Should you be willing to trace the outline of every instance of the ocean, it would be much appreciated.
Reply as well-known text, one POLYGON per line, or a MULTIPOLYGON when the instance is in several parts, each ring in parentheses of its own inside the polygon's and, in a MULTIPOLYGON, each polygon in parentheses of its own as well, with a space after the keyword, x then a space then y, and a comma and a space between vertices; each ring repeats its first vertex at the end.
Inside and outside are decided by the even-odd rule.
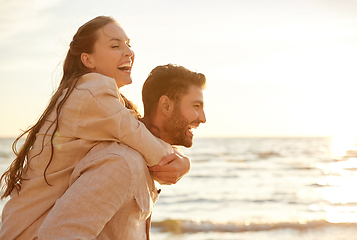
MULTIPOLYGON (((151 239, 156 240, 302 240, 328 240, 357 239, 357 156, 356 139, 344 137, 337 138, 323 137, 289 138, 195 138, 193 147, 189 149, 183 148, 184 153, 192 160, 191 172, 173 186, 156 186, 161 189, 160 197, 153 210, 151 239)), ((5 171, 14 156, 11 150, 12 139, 0 139, 0 172, 5 171)), ((0 204, 1 210, 7 200, 3 200, 0 204)))

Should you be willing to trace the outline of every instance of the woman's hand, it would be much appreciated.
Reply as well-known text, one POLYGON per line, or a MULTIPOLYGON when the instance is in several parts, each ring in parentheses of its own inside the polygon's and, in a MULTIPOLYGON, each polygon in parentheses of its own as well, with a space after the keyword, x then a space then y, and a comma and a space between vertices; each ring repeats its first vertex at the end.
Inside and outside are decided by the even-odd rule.
POLYGON ((175 152, 164 157, 162 159, 159 164, 148 168, 153 175, 155 180, 156 180, 161 184, 169 185, 177 183, 183 176, 189 172, 191 165, 189 158, 188 158, 181 153, 175 149, 175 152))

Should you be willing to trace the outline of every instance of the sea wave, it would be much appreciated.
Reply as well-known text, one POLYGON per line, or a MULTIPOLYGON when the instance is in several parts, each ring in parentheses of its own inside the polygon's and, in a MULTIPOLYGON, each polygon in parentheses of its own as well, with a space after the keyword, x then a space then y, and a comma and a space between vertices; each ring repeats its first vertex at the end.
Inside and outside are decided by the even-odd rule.
POLYGON ((210 232, 231 232, 235 233, 241 232, 264 231, 284 229, 291 229, 295 230, 304 231, 310 229, 314 229, 322 227, 332 227, 330 226, 339 227, 350 227, 357 228, 357 223, 331 223, 327 221, 323 220, 302 221, 288 222, 224 222, 201 221, 187 220, 179 220, 169 219, 164 221, 156 222, 152 222, 152 227, 159 229, 163 232, 169 232, 177 234, 187 233, 210 232))

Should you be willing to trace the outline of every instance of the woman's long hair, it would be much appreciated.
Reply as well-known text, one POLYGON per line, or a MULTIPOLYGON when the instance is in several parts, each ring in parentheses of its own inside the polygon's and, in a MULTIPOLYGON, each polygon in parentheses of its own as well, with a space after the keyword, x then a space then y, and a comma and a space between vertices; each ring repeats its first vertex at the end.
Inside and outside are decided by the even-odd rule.
MULTIPOLYGON (((113 18, 104 16, 99 16, 82 25, 74 36, 63 64, 63 76, 58 88, 53 95, 47 107, 35 125, 32 126, 22 133, 19 136, 14 142, 12 146, 12 150, 16 154, 16 158, 5 172, 0 179, 0 183, 6 182, 2 187, 4 192, 0 199, 2 199, 10 195, 10 194, 15 188, 18 192, 21 188, 22 177, 25 164, 31 160, 28 158, 28 154, 36 139, 36 135, 39 131, 52 111, 56 110, 56 118, 47 129, 46 134, 53 125, 55 126, 51 139, 51 155, 48 164, 44 171, 44 178, 47 184, 50 185, 47 181, 46 176, 46 172, 53 158, 54 150, 53 145, 54 133, 59 129, 58 122, 60 113, 64 104, 72 92, 80 77, 89 72, 82 62, 81 57, 81 53, 92 53, 94 49, 94 45, 98 37, 98 30, 110 23, 117 23, 113 18), (25 141, 19 151, 17 151, 17 145, 20 139, 27 134, 27 136, 25 141), (62 100, 58 101, 66 88, 67 90, 62 100)), ((135 110, 135 106, 123 96, 127 108, 135 110)), ((42 149, 40 153, 34 156, 40 155, 43 150, 45 137, 42 142, 42 149)))

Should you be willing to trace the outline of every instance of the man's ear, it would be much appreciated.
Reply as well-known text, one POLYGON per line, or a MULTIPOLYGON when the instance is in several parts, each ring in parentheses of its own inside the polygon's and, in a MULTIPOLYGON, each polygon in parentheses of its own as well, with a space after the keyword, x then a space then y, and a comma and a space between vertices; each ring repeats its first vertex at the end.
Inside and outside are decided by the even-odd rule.
POLYGON ((81 60, 82 62, 87 68, 92 69, 95 67, 93 59, 92 59, 90 54, 86 53, 82 53, 81 56, 81 60))
POLYGON ((159 111, 163 113, 164 115, 169 116, 170 116, 174 109, 174 101, 170 99, 170 98, 165 95, 162 95, 159 100, 158 107, 159 111))

